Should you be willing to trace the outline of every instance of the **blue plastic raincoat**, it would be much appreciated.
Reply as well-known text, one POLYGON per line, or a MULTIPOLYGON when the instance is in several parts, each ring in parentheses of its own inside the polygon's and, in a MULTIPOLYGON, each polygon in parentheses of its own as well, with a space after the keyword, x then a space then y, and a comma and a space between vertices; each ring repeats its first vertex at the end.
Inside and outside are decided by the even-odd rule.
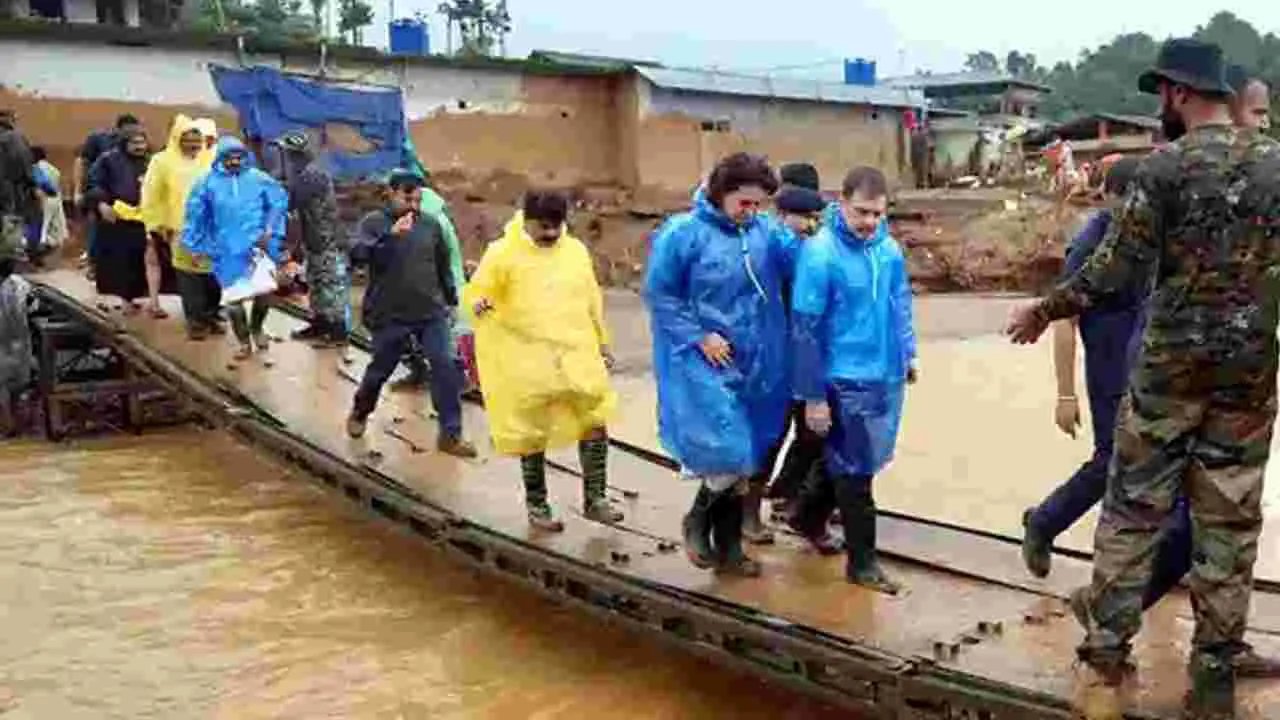
POLYGON ((288 194, 280 183, 257 167, 252 155, 238 139, 223 136, 218 142, 212 169, 193 186, 187 201, 182 243, 191 252, 212 258, 214 273, 222 287, 229 287, 250 271, 254 249, 264 232, 270 232, 267 253, 276 262, 282 261, 288 204, 288 194), (229 172, 224 165, 225 156, 234 151, 242 151, 246 155, 238 173, 229 172))
POLYGON ((905 379, 916 354, 910 284, 902 251, 882 222, 872 237, 861 239, 850 229, 842 213, 833 212, 820 232, 802 246, 797 264, 792 303, 793 390, 797 399, 808 401, 827 400, 832 406, 833 428, 827 444, 827 459, 833 475, 874 475, 892 458, 900 423, 905 379))
POLYGON ((691 212, 672 218, 655 234, 644 285, 644 296, 651 314, 660 440, 689 474, 750 476, 760 470, 770 447, 781 438, 789 402, 787 367, 787 322, 782 297, 782 282, 791 262, 794 237, 761 216, 739 228, 699 191, 691 212), (700 342, 711 332, 720 334, 732 345, 733 364, 724 370, 713 367, 700 351, 700 342))

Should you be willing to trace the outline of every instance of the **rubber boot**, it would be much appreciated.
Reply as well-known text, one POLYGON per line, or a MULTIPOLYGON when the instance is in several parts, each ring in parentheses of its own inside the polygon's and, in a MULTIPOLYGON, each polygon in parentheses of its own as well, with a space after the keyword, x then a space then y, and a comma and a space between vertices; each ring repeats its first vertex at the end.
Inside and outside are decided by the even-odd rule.
POLYGON ((712 568, 716 562, 715 554, 710 543, 710 534, 711 528, 710 511, 714 498, 713 493, 703 484, 696 495, 692 506, 682 521, 684 544, 688 558, 694 566, 703 569, 712 568))
POLYGON ((1207 653, 1195 652, 1191 659, 1189 669, 1191 685, 1185 700, 1185 717, 1189 720, 1230 720, 1235 717, 1235 671, 1229 659, 1207 653))
POLYGON ((767 478, 763 476, 757 476, 750 479, 747 491, 742 497, 743 511, 742 535, 752 544, 766 545, 774 543, 775 539, 773 531, 765 525, 761 517, 761 506, 767 487, 767 478))
POLYGON ((845 547, 841 538, 829 531, 829 520, 835 508, 836 500, 831 479, 826 477, 819 463, 815 463, 797 496, 791 503, 791 513, 787 519, 787 525, 807 540, 813 549, 823 555, 835 555, 844 551, 845 547))
POLYGON ((549 503, 545 475, 545 455, 541 452, 520 457, 522 481, 524 486, 527 515, 530 526, 542 531, 559 533, 564 530, 563 522, 556 518, 549 503))
POLYGON ((1034 528, 1032 520, 1035 509, 1029 508, 1024 511, 1022 522, 1024 533, 1022 548, 1022 556, 1026 567, 1031 575, 1037 578, 1043 578, 1049 575, 1051 568, 1052 555, 1051 550, 1051 540, 1034 528))
POLYGON ((891 595, 896 595, 901 589, 900 585, 888 577, 879 564, 876 543, 876 509, 871 493, 870 478, 845 477, 834 478, 837 501, 841 510, 847 555, 846 578, 848 582, 891 595))
POLYGON ((761 573, 761 568, 758 562, 746 555, 743 547, 744 497, 731 489, 718 494, 713 503, 711 510, 712 532, 718 564, 716 572, 745 577, 758 577, 761 573))
POLYGON ((624 521, 624 513, 612 506, 606 495, 607 481, 607 439, 601 437, 580 441, 579 446, 579 457, 583 475, 584 517, 590 520, 606 524, 614 524, 624 521))

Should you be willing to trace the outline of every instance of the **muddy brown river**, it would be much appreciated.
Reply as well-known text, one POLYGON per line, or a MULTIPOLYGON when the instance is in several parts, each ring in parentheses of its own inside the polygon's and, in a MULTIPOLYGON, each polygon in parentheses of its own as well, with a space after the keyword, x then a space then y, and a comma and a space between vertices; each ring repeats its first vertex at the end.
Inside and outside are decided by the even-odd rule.
POLYGON ((629 631, 614 628, 479 572, 379 522, 320 489, 293 470, 215 431, 175 430, 134 437, 114 436, 53 446, 38 440, 0 442, 0 623, 0 713, 5 719, 154 718, 718 718, 826 718, 836 713, 744 675, 733 674, 629 631))

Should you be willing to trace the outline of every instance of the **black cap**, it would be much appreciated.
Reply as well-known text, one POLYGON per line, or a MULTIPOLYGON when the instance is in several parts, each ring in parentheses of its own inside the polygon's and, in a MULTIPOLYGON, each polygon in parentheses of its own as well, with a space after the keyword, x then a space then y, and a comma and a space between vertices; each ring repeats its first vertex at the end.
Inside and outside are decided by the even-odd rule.
POLYGON ((775 205, 781 212, 803 214, 817 213, 823 210, 826 203, 821 194, 815 190, 797 185, 787 185, 782 188, 775 197, 775 205))
POLYGON ((820 190, 820 179, 818 171, 811 163, 791 163, 782 166, 779 171, 780 180, 783 185, 792 185, 810 189, 816 191, 820 190))
POLYGON ((1185 86, 1202 93, 1216 95, 1232 95, 1233 91, 1227 80, 1227 75, 1222 50, 1218 45, 1188 38, 1167 40, 1161 47, 1155 65, 1140 76, 1138 84, 1141 93, 1158 94, 1161 81, 1185 86))

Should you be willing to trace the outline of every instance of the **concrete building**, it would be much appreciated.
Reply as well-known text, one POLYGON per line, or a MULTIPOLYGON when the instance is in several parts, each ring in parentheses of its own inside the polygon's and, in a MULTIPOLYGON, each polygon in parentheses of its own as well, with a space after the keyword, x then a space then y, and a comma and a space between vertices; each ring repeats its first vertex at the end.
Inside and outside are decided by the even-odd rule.
POLYGON ((140 23, 140 0, 11 0, 15 17, 89 24, 99 23, 137 27, 140 23))
POLYGON ((88 132, 109 125, 117 113, 129 111, 143 118, 158 143, 174 112, 215 116, 226 128, 235 127, 235 114, 218 97, 209 75, 210 66, 266 65, 289 72, 402 89, 411 136, 425 164, 434 171, 454 169, 470 174, 509 173, 555 184, 612 184, 687 192, 722 154, 740 149, 764 153, 777 162, 805 160, 817 162, 827 183, 834 188, 847 168, 858 163, 879 166, 895 183, 908 168, 902 113, 924 102, 920 93, 907 89, 774 80, 570 56, 524 60, 391 57, 369 48, 261 45, 228 37, 210 38, 139 28, 14 21, 0 23, 0 106, 17 110, 23 129, 65 166, 88 132))
POLYGON ((943 107, 972 111, 980 116, 1031 119, 1038 117, 1038 107, 1044 96, 1053 90, 1048 86, 1001 72, 961 72, 929 74, 885 79, 886 86, 919 90, 933 104, 943 107))

